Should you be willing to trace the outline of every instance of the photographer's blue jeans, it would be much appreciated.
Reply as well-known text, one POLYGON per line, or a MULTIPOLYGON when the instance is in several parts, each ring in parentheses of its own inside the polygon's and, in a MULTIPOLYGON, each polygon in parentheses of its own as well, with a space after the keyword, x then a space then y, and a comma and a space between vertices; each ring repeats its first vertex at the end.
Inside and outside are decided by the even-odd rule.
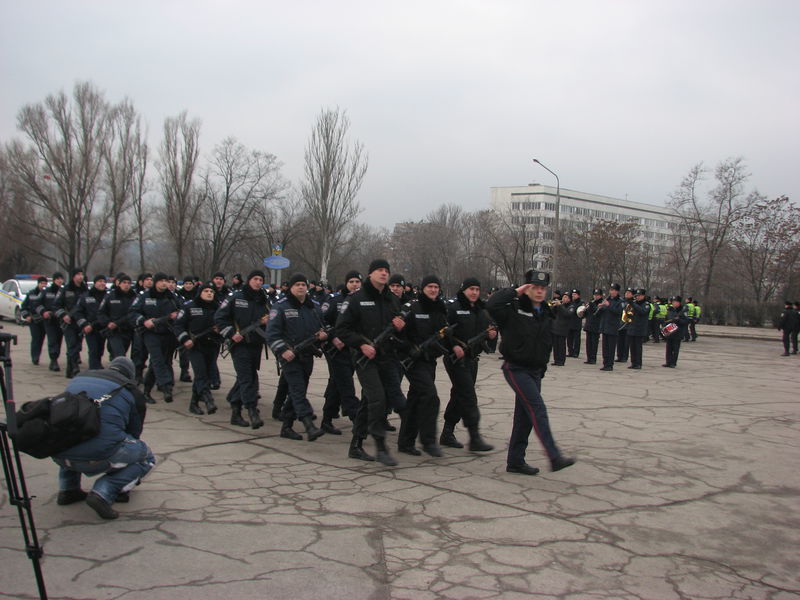
POLYGON ((129 436, 109 458, 94 461, 61 457, 52 459, 60 466, 59 477, 59 491, 76 490, 81 488, 81 475, 93 476, 103 474, 95 483, 91 490, 110 504, 114 502, 120 492, 126 492, 133 488, 155 465, 155 458, 148 446, 142 441, 129 436))

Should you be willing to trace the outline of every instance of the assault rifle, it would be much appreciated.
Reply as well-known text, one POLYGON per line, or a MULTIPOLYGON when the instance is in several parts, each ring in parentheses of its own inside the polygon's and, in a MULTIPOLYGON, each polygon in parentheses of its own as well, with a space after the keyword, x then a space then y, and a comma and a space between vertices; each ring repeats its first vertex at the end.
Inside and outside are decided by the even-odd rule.
MULTIPOLYGON (((464 349, 465 354, 474 352, 475 349, 481 346, 485 346, 487 340, 488 340, 490 332, 496 331, 496 327, 494 324, 490 324, 486 329, 475 336, 469 339, 465 343, 455 338, 456 343, 464 349)), ((457 355, 453 352, 448 357, 453 364, 457 364, 461 360, 455 356, 457 355)))
POLYGON ((329 336, 321 343, 320 348, 327 358, 332 359, 338 354, 339 350, 334 344, 332 340, 333 340, 335 328, 328 325, 323 328, 323 331, 329 336))
MULTIPOLYGON (((167 324, 172 320, 170 314, 172 313, 156 318, 152 318, 153 323, 153 327, 151 331, 155 331, 159 326, 167 324)), ((141 325, 138 325, 135 329, 136 333, 141 334, 149 330, 144 324, 144 321, 151 320, 146 318, 141 325)))
POLYGON ((401 361, 401 365, 405 371, 408 371, 416 361, 423 357, 430 350, 439 349, 443 355, 447 350, 438 341, 450 335, 458 324, 453 324, 441 328, 419 345, 414 347, 408 357, 401 361))
POLYGON ((120 323, 113 321, 109 321, 104 328, 100 330, 101 337, 108 339, 120 331, 121 327, 120 323), (110 328, 107 326, 113 323, 117 326, 114 328, 110 328))
POLYGON ((31 317, 31 321, 29 322, 23 319, 21 323, 22 326, 28 326, 35 323, 41 323, 44 321, 44 317, 35 313, 31 313, 29 316, 31 317))
POLYGON ((213 325, 207 328, 196 334, 189 332, 189 336, 192 342, 196 344, 197 340, 213 332, 218 333, 217 326, 213 325))
MULTIPOLYGON (((377 351, 382 344, 392 339, 396 339, 394 335, 394 324, 391 323, 372 340, 364 338, 366 343, 374 347, 377 351)), ((355 362, 357 368, 363 368, 370 360, 366 355, 362 354, 355 362)), ((398 316, 405 321, 411 311, 402 311, 398 316)))
MULTIPOLYGON (((256 333, 266 340, 266 332, 259 327, 262 325, 261 321, 261 317, 237 332, 240 335, 245 338, 252 332, 256 333)), ((237 343, 230 338, 226 340, 221 348, 220 356, 224 358, 230 354, 231 350, 237 343)))
MULTIPOLYGON (((317 331, 314 334, 295 345, 295 346, 287 348, 297 357, 309 350, 313 348, 313 353, 316 357, 321 355, 318 345, 320 341, 317 337, 317 331)), ((276 355, 280 367, 284 366, 287 362, 282 356, 276 355)))

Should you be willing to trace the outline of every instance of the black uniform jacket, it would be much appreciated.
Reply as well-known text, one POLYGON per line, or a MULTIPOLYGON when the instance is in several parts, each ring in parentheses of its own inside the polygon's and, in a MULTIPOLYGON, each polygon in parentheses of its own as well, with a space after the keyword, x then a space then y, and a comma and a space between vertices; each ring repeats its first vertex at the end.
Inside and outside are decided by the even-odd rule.
MULTIPOLYGON (((254 290, 248 285, 241 290, 235 292, 223 300, 214 318, 223 338, 230 338, 235 334, 269 314, 270 304, 266 292, 262 289, 254 290)), ((265 343, 264 337, 251 330, 245 337, 244 343, 256 345, 265 343)), ((266 331, 264 324, 259 326, 262 331, 266 331)))
POLYGON ((609 296, 607 299, 609 302, 609 306, 604 306, 603 302, 600 303, 597 310, 600 320, 600 333, 614 336, 619 335, 619 329, 622 325, 621 318, 623 307, 623 300, 619 297, 613 298, 609 296))
POLYGON ((20 307, 20 314, 23 319, 32 316, 37 316, 41 314, 40 309, 43 304, 47 287, 41 290, 37 287, 28 292, 26 296, 23 300, 20 307))
MULTIPOLYGON (((336 324, 337 335, 343 343, 352 348, 357 349, 363 344, 370 344, 391 322, 394 317, 401 314, 400 300, 389 289, 388 284, 380 293, 367 278, 363 284, 361 289, 347 297, 340 307, 340 311, 336 324)), ((382 348, 378 348, 378 354, 386 356, 387 344, 382 348)))
MULTIPOLYGON (((311 337, 323 328, 322 313, 318 302, 308 294, 302 303, 291 293, 272 306, 269 323, 267 329, 267 341, 272 351, 278 358, 287 350, 291 350, 299 343, 311 337)), ((308 348, 304 354, 309 355, 313 353, 313 348, 308 348)))
POLYGON ((115 287, 105 297, 101 303, 98 310, 98 320, 103 326, 107 326, 111 322, 115 323, 121 331, 131 331, 133 327, 131 317, 130 308, 134 301, 138 295, 131 287, 126 294, 122 289, 115 287))
POLYGON ((673 334, 673 337, 678 336, 680 340, 685 334, 690 320, 688 316, 688 307, 685 305, 680 305, 679 307, 669 306, 665 322, 668 323, 675 323, 679 326, 679 330, 673 334))
MULTIPOLYGON (((169 289, 159 292, 153 288, 138 295, 131 306, 130 311, 134 326, 143 326, 144 322, 149 319, 162 317, 180 310, 180 302, 177 296, 169 289)), ((158 324, 154 330, 147 330, 150 332, 160 334, 172 334, 172 322, 158 324)))
POLYGON ((42 302, 38 310, 39 314, 46 312, 55 313, 56 309, 55 302, 61 289, 62 288, 54 283, 45 288, 42 302))
POLYGON ((633 310, 633 320, 628 326, 627 335, 635 337, 647 337, 649 333, 649 322, 650 304, 645 300, 639 302, 634 301, 632 304, 633 310))
POLYGON ((88 286, 84 283, 78 286, 71 282, 62 287, 54 301, 54 305, 56 312, 56 316, 60 319, 67 315, 74 318, 74 311, 80 297, 88 291, 88 286))
POLYGON ((598 309, 599 305, 602 301, 602 299, 597 300, 592 300, 587 306, 584 315, 584 325, 583 330, 590 333, 600 333, 600 328, 601 314, 603 313, 598 314, 598 309))
POLYGON ((785 332, 792 332, 796 330, 800 327, 800 314, 793 309, 785 308, 780 317, 778 324, 778 329, 785 332))
POLYGON ((339 314, 342 303, 345 301, 349 294, 345 292, 332 294, 325 302, 321 304, 321 309, 323 316, 323 320, 326 325, 334 328, 333 334, 329 337, 338 337, 335 331, 336 322, 339 314))
POLYGON ((570 302, 555 306, 550 307, 555 316, 555 321, 552 330, 553 335, 566 337, 571 328, 577 307, 573 302, 570 302))
POLYGON ((180 344, 184 343, 194 335, 204 333, 201 337, 194 340, 195 344, 206 345, 215 345, 221 342, 219 334, 211 330, 215 325, 215 314, 220 304, 214 299, 210 301, 206 301, 198 297, 186 303, 181 309, 175 322, 174 330, 180 344))
POLYGON ((74 315, 78 326, 82 328, 89 324, 96 331, 102 328, 102 323, 99 322, 99 307, 107 295, 106 290, 100 290, 94 287, 85 294, 80 297, 74 310, 74 315))
MULTIPOLYGON (((442 299, 431 300, 422 293, 419 298, 411 301, 406 306, 409 312, 407 319, 407 324, 404 330, 406 339, 415 346, 420 346, 442 328, 447 327, 447 307, 442 299)), ((438 345, 429 346, 425 351, 424 360, 433 360, 443 354, 442 348, 447 351, 452 345, 448 339, 440 339, 438 345)))
MULTIPOLYGON (((447 305, 447 318, 448 324, 458 324, 452 335, 462 342, 466 342, 483 332, 492 324, 492 320, 482 300, 478 299, 473 306, 461 291, 459 291, 455 298, 449 301, 447 305)), ((469 356, 474 357, 480 354, 483 349, 482 344, 470 349, 469 356)))
POLYGON ((534 307, 531 301, 526 295, 518 296, 515 288, 505 288, 494 293, 487 302, 487 309, 500 328, 501 336, 500 351, 507 361, 523 366, 546 370, 552 348, 552 326, 555 317, 547 303, 542 303, 538 312, 534 307))

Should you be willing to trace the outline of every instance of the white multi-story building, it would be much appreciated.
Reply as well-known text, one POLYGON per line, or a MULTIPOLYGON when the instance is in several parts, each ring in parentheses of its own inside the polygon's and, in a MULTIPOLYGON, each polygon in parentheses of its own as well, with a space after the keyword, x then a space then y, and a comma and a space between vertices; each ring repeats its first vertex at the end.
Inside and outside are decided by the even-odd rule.
MULTIPOLYGON (((582 229, 590 227, 593 221, 603 220, 621 222, 634 222, 639 226, 640 241, 645 244, 655 253, 663 252, 672 245, 672 233, 677 223, 676 214, 667 208, 562 188, 560 192, 560 206, 559 217, 561 230, 572 224, 582 229)), ((545 258, 553 252, 552 244, 548 245, 546 240, 552 240, 556 206, 557 188, 534 183, 526 186, 500 187, 491 188, 491 208, 507 216, 513 226, 539 226, 539 236, 544 241, 540 246, 540 257, 545 258)))

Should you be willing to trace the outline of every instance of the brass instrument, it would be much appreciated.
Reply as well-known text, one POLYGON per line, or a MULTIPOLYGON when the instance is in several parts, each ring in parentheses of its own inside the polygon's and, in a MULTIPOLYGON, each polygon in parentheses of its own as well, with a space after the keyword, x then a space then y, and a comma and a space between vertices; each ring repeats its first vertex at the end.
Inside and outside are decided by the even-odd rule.
POLYGON ((622 325, 617 329, 620 331, 626 328, 633 320, 634 316, 634 311, 632 303, 628 303, 623 310, 621 317, 622 325))

